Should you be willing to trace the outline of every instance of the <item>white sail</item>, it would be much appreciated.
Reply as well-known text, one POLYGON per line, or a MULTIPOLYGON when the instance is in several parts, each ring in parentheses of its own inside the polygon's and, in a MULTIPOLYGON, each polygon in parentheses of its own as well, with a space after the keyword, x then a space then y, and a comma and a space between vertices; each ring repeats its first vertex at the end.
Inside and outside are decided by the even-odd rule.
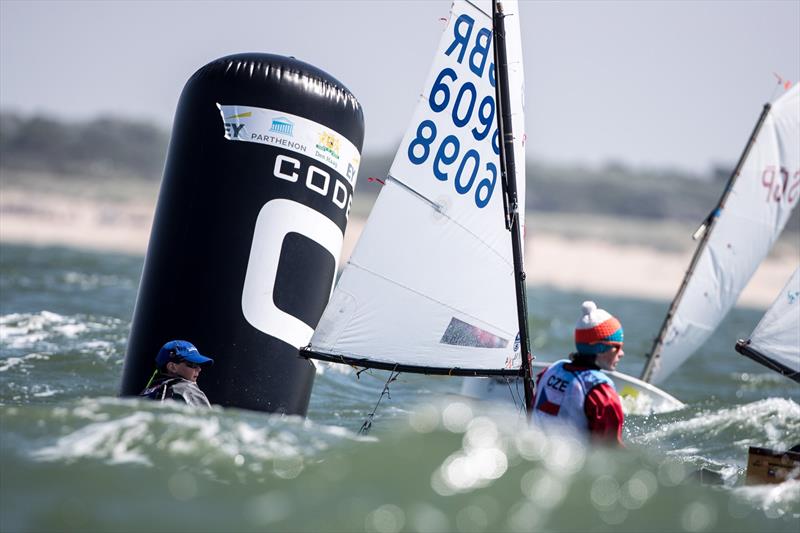
POLYGON ((740 170, 738 178, 734 180, 726 200, 715 212, 705 247, 698 251, 694 270, 676 304, 672 317, 665 322, 662 346, 654 349, 643 376, 644 381, 660 383, 675 370, 705 342, 726 315, 780 234, 800 196, 800 85, 796 85, 774 102, 766 114, 752 146, 740 170))
MULTIPOLYGON (((800 382, 800 268, 798 268, 780 293, 777 298, 758 324, 748 340, 744 345, 749 353, 744 353, 765 365, 776 369, 800 382)), ((737 350, 742 351, 738 345, 737 350)))
MULTIPOLYGON (((518 324, 510 232, 506 229, 499 157, 501 139, 498 134, 491 1, 479 2, 455 2, 415 112, 397 152, 388 177, 357 244, 313 336, 308 351, 320 358, 360 361, 363 365, 438 373, 517 374, 521 358, 515 353, 518 324)), ((523 75, 517 3, 504 1, 512 117, 521 216, 524 216, 524 150, 523 75)))

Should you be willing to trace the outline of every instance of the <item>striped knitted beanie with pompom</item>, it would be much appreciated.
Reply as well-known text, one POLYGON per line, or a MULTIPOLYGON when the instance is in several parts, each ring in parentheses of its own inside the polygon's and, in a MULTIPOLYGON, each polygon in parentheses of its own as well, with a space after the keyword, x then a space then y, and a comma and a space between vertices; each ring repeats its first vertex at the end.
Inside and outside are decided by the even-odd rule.
POLYGON ((603 309, 598 309, 594 301, 585 301, 582 305, 582 314, 576 325, 575 332, 575 345, 578 353, 590 355, 605 352, 613 346, 617 346, 623 344, 623 329, 619 320, 603 309))

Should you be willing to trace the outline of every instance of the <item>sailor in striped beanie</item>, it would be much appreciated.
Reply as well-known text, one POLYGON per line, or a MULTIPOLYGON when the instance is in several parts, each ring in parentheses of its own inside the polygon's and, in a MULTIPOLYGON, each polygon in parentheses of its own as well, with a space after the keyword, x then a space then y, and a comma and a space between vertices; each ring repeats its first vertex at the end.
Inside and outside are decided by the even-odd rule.
POLYGON ((570 354, 570 359, 559 360, 545 370, 538 378, 534 403, 533 422, 544 428, 569 426, 597 441, 622 445, 622 429, 624 418, 620 398, 611 379, 601 370, 614 370, 623 355, 623 331, 620 321, 591 301, 585 301, 582 305, 582 314, 576 325, 575 332, 576 353, 570 354))
POLYGON ((603 309, 599 309, 594 301, 585 301, 582 305, 582 314, 576 325, 574 334, 577 353, 572 360, 583 359, 587 362, 593 362, 598 366, 606 370, 614 370, 624 353, 620 350, 611 350, 615 348, 621 348, 624 340, 624 333, 620 321, 603 309), (617 351, 620 357, 608 357, 610 351, 617 351))

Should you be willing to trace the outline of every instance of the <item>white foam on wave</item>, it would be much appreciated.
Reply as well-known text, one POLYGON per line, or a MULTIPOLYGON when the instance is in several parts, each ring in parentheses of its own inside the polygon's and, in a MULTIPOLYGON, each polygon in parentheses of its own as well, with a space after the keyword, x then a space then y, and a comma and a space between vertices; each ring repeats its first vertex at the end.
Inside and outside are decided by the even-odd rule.
POLYGON ((118 419, 100 422, 94 422, 58 439, 55 444, 30 452, 33 458, 44 461, 60 461, 73 462, 79 459, 99 459, 109 464, 136 463, 151 466, 151 461, 139 448, 138 443, 147 441, 154 415, 147 412, 137 412, 118 419))
POLYGON ((664 442, 676 435, 701 434, 707 439, 732 428, 741 433, 754 434, 764 437, 758 442, 751 442, 751 438, 738 442, 742 445, 757 445, 773 447, 788 447, 794 444, 782 441, 788 436, 786 428, 800 428, 800 405, 788 398, 768 398, 754 402, 715 411, 701 411, 688 420, 681 420, 661 425, 655 429, 638 437, 637 440, 644 442, 664 442))
POLYGON ((38 353, 33 353, 20 357, 11 357, 0 360, 0 372, 5 372, 11 369, 15 369, 24 373, 28 373, 33 366, 34 366, 33 361, 45 361, 51 358, 47 355, 38 353))
POLYGON ((117 352, 117 346, 120 342, 124 343, 124 339, 112 341, 96 337, 112 332, 118 331, 123 323, 119 318, 105 317, 94 318, 83 315, 65 316, 46 310, 36 313, 16 313, 0 316, 0 338, 6 357, 0 360, 0 372, 19 365, 24 358, 15 353, 5 352, 22 351, 44 352, 51 354, 67 350, 96 355, 105 361, 117 352))
POLYGON ((51 412, 61 425, 78 427, 51 444, 30 452, 31 457, 40 461, 69 463, 88 459, 110 464, 132 463, 155 467, 161 462, 182 459, 211 468, 229 468, 233 465, 258 473, 270 468, 282 478, 299 474, 307 457, 315 455, 344 439, 357 440, 357 436, 341 428, 321 426, 300 418, 263 415, 252 420, 242 419, 241 413, 216 407, 209 410, 198 410, 172 402, 162 404, 139 400, 103 399, 86 399, 73 408, 58 407, 51 412))
POLYGON ((346 375, 353 372, 353 367, 343 364, 326 361, 317 360, 313 359, 309 359, 315 367, 316 375, 323 375, 328 371, 346 375))
POLYGON ((81 351, 87 351, 96 355, 104 361, 108 361, 115 352, 116 347, 114 343, 109 341, 95 340, 91 340, 86 342, 82 343, 80 347, 81 351))
POLYGON ((33 387, 32 394, 35 397, 49 397, 54 396, 63 391, 51 388, 49 385, 44 384, 33 387))
POLYGON ((66 337, 75 337, 79 334, 85 332, 89 329, 87 325, 83 323, 65 323, 67 324, 57 325, 52 329, 66 337))
POLYGON ((674 407, 666 402, 656 399, 648 394, 638 394, 623 394, 621 397, 621 402, 623 409, 624 415, 640 415, 647 416, 656 413, 675 411, 674 407))
POLYGON ((54 313, 44 311, 37 314, 20 314, 16 313, 0 317, 0 340, 7 348, 16 349, 21 349, 43 341, 49 336, 44 329, 51 324, 57 323, 64 318, 54 313))
POLYGON ((789 480, 782 483, 765 485, 745 486, 739 487, 734 489, 734 499, 732 503, 737 499, 746 501, 755 507, 762 509, 768 518, 779 518, 792 511, 798 501, 800 501, 800 480, 789 480))
POLYGON ((21 349, 46 340, 49 336, 49 332, 55 326, 59 326, 64 324, 66 317, 45 310, 38 313, 14 313, 0 317, 0 342, 4 343, 8 348, 21 349))
POLYGON ((101 287, 113 287, 134 288, 133 281, 129 278, 122 277, 115 275, 105 275, 71 271, 64 273, 61 279, 63 283, 70 285, 75 285, 84 290, 89 290, 101 287))

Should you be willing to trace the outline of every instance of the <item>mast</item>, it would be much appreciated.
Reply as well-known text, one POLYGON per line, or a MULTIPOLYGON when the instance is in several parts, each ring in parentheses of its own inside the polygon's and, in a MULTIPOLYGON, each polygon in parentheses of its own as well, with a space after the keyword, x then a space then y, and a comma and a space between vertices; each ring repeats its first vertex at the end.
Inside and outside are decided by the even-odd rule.
POLYGON ((534 390, 530 360, 531 353, 528 326, 526 288, 521 242, 521 223, 516 178, 516 164, 513 146, 514 138, 512 123, 507 63, 506 40, 502 2, 493 0, 493 10, 494 30, 493 34, 496 72, 496 100, 499 111, 497 115, 500 135, 500 159, 502 182, 507 199, 504 203, 506 210, 506 224, 511 233, 516 298, 519 329, 521 361, 520 374, 523 380, 526 410, 529 415, 532 411, 534 390))
POLYGON ((646 382, 650 382, 652 375, 661 356, 661 352, 665 338, 673 317, 680 303, 698 262, 707 245, 717 220, 737 179, 766 118, 771 108, 771 104, 767 102, 764 106, 751 135, 727 184, 716 207, 711 211, 692 237, 696 239, 702 233, 700 240, 681 284, 671 304, 642 373, 641 379, 646 382))

